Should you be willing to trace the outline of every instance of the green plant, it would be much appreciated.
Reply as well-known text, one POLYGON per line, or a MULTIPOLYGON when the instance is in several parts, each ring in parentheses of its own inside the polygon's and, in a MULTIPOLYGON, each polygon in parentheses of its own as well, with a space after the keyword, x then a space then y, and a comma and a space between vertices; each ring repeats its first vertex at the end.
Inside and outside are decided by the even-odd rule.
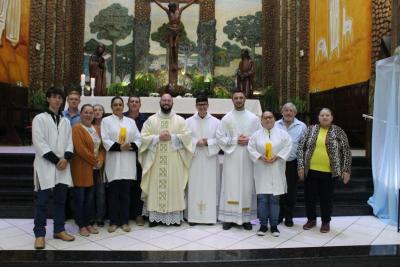
POLYGON ((45 92, 41 90, 32 90, 31 93, 31 104, 33 108, 40 110, 44 110, 47 106, 47 102, 45 92))
POLYGON ((278 96, 276 92, 271 85, 269 85, 263 89, 262 92, 260 100, 263 110, 268 110, 272 112, 278 112, 279 110, 279 101, 278 96))
POLYGON ((126 83, 122 82, 123 83, 112 83, 107 89, 107 95, 110 96, 126 96, 130 94, 130 89, 128 85, 126 83))
POLYGON ((214 94, 212 95, 216 98, 230 98, 230 93, 226 88, 218 86, 215 86, 213 92, 214 94))
POLYGON ((222 87, 228 90, 229 92, 233 87, 234 89, 235 83, 235 79, 233 76, 229 76, 219 75, 221 76, 216 76, 214 79, 214 85, 217 87, 222 87))
POLYGON ((198 75, 194 75, 192 81, 192 85, 191 90, 194 97, 196 97, 200 95, 204 95, 211 96, 212 94, 212 89, 211 91, 212 85, 212 77, 208 77, 207 79, 202 75, 196 74, 198 75))
POLYGON ((138 95, 141 96, 149 96, 149 94, 156 91, 157 84, 155 76, 153 74, 147 73, 149 74, 136 74, 135 79, 133 83, 133 92, 138 95))
POLYGON ((296 108, 298 113, 303 113, 307 111, 307 102, 304 100, 298 97, 295 98, 290 101, 296 106, 296 108))

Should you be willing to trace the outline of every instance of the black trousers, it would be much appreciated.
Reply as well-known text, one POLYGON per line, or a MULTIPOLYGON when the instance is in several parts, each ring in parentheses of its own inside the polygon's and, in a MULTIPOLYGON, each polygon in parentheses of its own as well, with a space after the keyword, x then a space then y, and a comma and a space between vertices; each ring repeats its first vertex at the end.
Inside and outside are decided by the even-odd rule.
POLYGON ((143 206, 143 202, 141 199, 141 195, 142 191, 140 186, 142 175, 142 169, 141 165, 138 161, 136 164, 137 174, 137 180, 133 181, 133 184, 131 190, 131 199, 130 216, 133 220, 134 219, 138 216, 142 215, 143 206))
POLYGON ((110 225, 114 225, 121 226, 124 224, 129 224, 129 218, 130 196, 130 191, 132 183, 132 180, 115 180, 109 183, 108 195, 109 205, 109 213, 110 225))
POLYGON ((306 215, 309 220, 316 220, 316 207, 317 197, 320 201, 321 219, 323 223, 328 223, 331 221, 331 217, 333 201, 334 186, 337 178, 333 178, 331 173, 309 170, 306 178, 305 179, 305 193, 306 215))
POLYGON ((280 196, 280 213, 279 217, 281 218, 285 218, 285 220, 292 220, 293 218, 293 214, 295 207, 296 203, 297 191, 297 186, 299 178, 298 176, 297 167, 297 160, 292 160, 294 161, 290 161, 286 162, 286 173, 287 189, 287 193, 283 195, 280 196))

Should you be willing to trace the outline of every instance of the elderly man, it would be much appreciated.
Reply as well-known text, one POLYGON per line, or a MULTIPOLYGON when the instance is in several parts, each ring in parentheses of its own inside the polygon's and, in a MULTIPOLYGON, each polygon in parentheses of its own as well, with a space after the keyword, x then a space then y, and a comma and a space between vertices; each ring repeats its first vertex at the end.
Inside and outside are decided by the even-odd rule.
POLYGON ((302 122, 295 118, 297 111, 296 106, 290 102, 283 105, 281 111, 283 118, 277 121, 277 127, 284 130, 288 132, 292 140, 292 147, 289 158, 287 159, 286 166, 287 194, 282 195, 280 199, 280 212, 279 221, 282 222, 285 217, 285 225, 289 227, 293 227, 293 212, 295 207, 296 199, 297 183, 299 178, 297 172, 297 158, 296 154, 298 146, 300 140, 303 136, 306 130, 306 125, 302 122))
POLYGON ((233 224, 241 225, 245 230, 252 230, 251 220, 256 217, 256 205, 253 175, 253 165, 247 147, 251 135, 258 130, 262 128, 260 121, 256 115, 245 109, 245 102, 246 98, 243 91, 237 91, 233 93, 232 98, 234 109, 225 115, 221 121, 221 124, 217 131, 217 141, 224 153, 224 163, 221 186, 221 194, 218 219, 223 221, 223 229, 227 230, 231 228, 233 224))
POLYGON ((149 214, 149 226, 153 227, 160 223, 168 225, 179 225, 183 219, 183 211, 186 207, 184 192, 188 179, 190 166, 192 155, 192 139, 191 134, 183 118, 172 111, 173 103, 173 99, 170 94, 165 93, 161 96, 160 103, 160 111, 149 117, 142 127, 142 144, 140 148, 141 163, 143 170, 143 174, 141 183, 142 193, 142 199, 149 214))
POLYGON ((188 221, 190 225, 198 223, 211 224, 215 224, 217 220, 217 198, 220 179, 220 173, 218 155, 220 149, 216 140, 216 132, 219 126, 220 121, 207 112, 209 104, 207 97, 201 96, 196 98, 196 106, 197 112, 191 117, 186 120, 188 126, 192 133, 192 138, 194 155, 190 169, 190 173, 188 185, 188 221))

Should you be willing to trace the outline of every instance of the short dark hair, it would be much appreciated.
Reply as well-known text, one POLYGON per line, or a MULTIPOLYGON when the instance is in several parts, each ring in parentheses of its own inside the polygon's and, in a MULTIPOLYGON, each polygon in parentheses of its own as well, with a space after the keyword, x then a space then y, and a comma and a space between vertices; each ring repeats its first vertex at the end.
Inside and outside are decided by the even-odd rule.
POLYGON ((241 90, 239 89, 235 89, 232 93, 232 98, 234 94, 237 93, 241 93, 246 97, 245 93, 241 90))
POLYGON ((58 95, 62 97, 60 98, 64 98, 65 97, 64 92, 62 89, 55 87, 50 87, 46 92, 46 98, 48 98, 52 96, 53 95, 58 95))
POLYGON ((135 98, 139 99, 139 103, 141 103, 141 100, 139 95, 131 94, 133 95, 129 95, 128 99, 128 103, 129 102, 131 98, 135 98))
POLYGON ((200 102, 207 102, 208 104, 208 97, 204 95, 199 95, 196 99, 196 104, 200 102))
POLYGON ((93 105, 89 104, 85 104, 81 107, 80 112, 81 114, 86 107, 91 107, 93 109, 94 108, 93 105))
POLYGON ((112 106, 114 102, 114 101, 118 99, 122 101, 123 104, 124 102, 122 98, 123 97, 118 96, 114 96, 111 101, 111 108, 112 106))

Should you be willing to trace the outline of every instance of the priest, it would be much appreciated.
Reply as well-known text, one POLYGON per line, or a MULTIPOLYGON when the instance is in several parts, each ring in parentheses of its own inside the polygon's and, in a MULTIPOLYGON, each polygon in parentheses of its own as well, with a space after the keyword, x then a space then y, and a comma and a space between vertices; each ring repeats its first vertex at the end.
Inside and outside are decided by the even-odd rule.
POLYGON ((191 133, 187 127, 184 119, 172 110, 173 104, 173 99, 170 94, 166 93, 161 96, 160 103, 160 111, 150 117, 144 124, 142 130, 142 144, 140 148, 140 159, 143 170, 141 185, 142 193, 142 199, 145 203, 144 208, 147 211, 151 228, 159 224, 173 225, 179 225, 183 219, 183 211, 186 207, 184 192, 188 181, 189 171, 192 155, 192 144, 191 133))
POLYGON ((258 117, 249 111, 245 109, 245 102, 246 98, 243 91, 235 91, 232 96, 234 109, 225 115, 221 121, 221 124, 216 133, 218 143, 224 152, 224 165, 222 174, 221 193, 218 219, 223 221, 223 229, 227 230, 231 228, 233 224, 242 225, 244 229, 251 230, 252 228, 250 221, 256 217, 256 205, 253 176, 253 167, 247 147, 251 134, 262 128, 258 117))
POLYGON ((192 141, 194 154, 191 165, 190 170, 188 186, 188 206, 187 210, 188 214, 188 224, 193 225, 198 223, 207 224, 215 224, 217 219, 217 196, 219 195, 220 173, 218 154, 220 150, 216 140, 216 132, 219 125, 220 121, 207 112, 209 106, 208 97, 200 96, 196 98, 196 106, 197 112, 191 117, 186 120, 187 125, 192 134, 192 141))

